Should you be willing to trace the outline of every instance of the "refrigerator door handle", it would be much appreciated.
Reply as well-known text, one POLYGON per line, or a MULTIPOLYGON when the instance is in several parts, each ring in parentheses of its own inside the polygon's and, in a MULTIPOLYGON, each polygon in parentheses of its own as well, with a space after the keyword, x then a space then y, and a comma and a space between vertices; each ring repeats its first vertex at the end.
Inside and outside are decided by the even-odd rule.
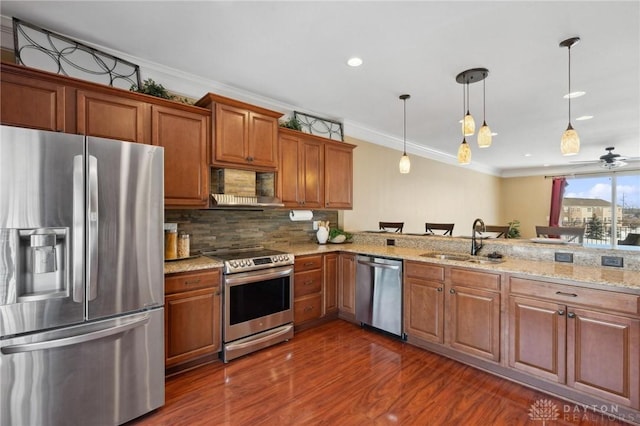
POLYGON ((99 224, 98 187, 98 165, 96 156, 89 156, 88 177, 88 247, 87 272, 89 288, 88 301, 94 300, 97 296, 98 259, 98 238, 99 224))
POLYGON ((83 268, 84 238, 84 214, 85 210, 84 203, 84 198, 83 173, 84 167, 82 155, 75 155, 73 161, 73 237, 72 244, 73 248, 72 265, 72 286, 73 302, 83 303, 83 268))
POLYGON ((146 325, 149 321, 151 315, 147 314, 142 317, 116 326, 93 332, 73 336, 69 337, 39 342, 14 345, 4 347, 0 349, 3 354, 11 354, 29 352, 56 348, 83 343, 123 333, 137 327, 146 325))

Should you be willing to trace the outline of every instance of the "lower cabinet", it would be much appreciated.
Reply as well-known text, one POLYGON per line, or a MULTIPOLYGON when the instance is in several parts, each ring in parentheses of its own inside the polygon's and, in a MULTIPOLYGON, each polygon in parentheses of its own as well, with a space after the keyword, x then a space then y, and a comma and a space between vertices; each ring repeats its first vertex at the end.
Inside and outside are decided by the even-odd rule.
POLYGON ((500 284, 501 278, 500 274, 457 268, 446 268, 442 266, 419 262, 406 261, 404 271, 404 330, 410 341, 415 338, 428 342, 443 344, 460 352, 495 361, 500 361, 500 284))
POLYGON ((219 269, 211 270, 173 274, 165 276, 165 367, 168 373, 174 372, 184 368, 190 368, 216 358, 221 348, 221 297, 220 292, 221 274, 219 269))
POLYGON ((338 309, 338 293, 339 271, 339 254, 336 253, 324 254, 323 277, 324 309, 322 315, 327 315, 333 313, 337 313, 338 309))
POLYGON ((356 259, 356 255, 351 253, 340 253, 338 261, 339 268, 338 297, 338 303, 339 317, 349 321, 355 321, 355 290, 356 259))
POLYGON ((311 320, 320 318, 322 314, 323 267, 323 255, 316 255, 296 257, 294 265, 294 324, 297 325, 311 320))
POLYGON ((637 317, 640 297, 591 289, 512 277, 510 281, 509 312, 509 366, 513 368, 544 379, 562 384, 584 393, 616 403, 638 409, 640 405, 640 321, 637 317))

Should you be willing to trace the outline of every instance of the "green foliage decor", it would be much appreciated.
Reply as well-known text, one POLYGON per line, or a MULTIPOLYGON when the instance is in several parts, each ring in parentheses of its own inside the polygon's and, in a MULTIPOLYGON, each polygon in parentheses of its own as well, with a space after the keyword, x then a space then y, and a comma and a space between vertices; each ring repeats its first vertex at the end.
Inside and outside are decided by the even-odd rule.
POLYGON ((302 129, 300 122, 296 118, 292 116, 288 120, 284 121, 279 124, 281 128, 282 127, 287 128, 299 131, 303 130, 302 129))
POLYGON ((144 80, 141 88, 134 84, 130 87, 130 91, 141 93, 164 99, 172 100, 187 104, 193 104, 189 99, 171 94, 162 84, 156 83, 153 79, 149 78, 144 80))
POLYGON ((336 237, 340 235, 344 235, 346 240, 347 241, 351 240, 353 236, 352 234, 344 231, 337 228, 330 228, 329 235, 329 240, 333 240, 336 237))
POLYGON ((507 223, 510 227, 507 237, 508 238, 520 238, 520 231, 519 227, 520 225, 520 221, 516 219, 513 220, 507 223))

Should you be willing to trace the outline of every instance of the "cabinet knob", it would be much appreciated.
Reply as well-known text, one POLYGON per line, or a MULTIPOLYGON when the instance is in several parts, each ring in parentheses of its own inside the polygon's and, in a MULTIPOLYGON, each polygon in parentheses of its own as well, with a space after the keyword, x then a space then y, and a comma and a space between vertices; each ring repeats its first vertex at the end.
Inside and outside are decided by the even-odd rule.
POLYGON ((561 309, 557 311, 558 315, 563 316, 565 313, 565 311, 561 309))
POLYGON ((255 159, 254 158, 250 156, 245 159, 249 162, 251 162, 255 159))
POLYGON ((567 314, 567 317, 570 318, 575 318, 576 316, 577 315, 573 312, 571 312, 567 314))
POLYGON ((451 289, 449 290, 450 294, 455 294, 455 290, 453 289, 451 289))
POLYGON ((438 293, 439 292, 442 292, 444 290, 442 289, 444 288, 441 287, 437 288, 438 293))

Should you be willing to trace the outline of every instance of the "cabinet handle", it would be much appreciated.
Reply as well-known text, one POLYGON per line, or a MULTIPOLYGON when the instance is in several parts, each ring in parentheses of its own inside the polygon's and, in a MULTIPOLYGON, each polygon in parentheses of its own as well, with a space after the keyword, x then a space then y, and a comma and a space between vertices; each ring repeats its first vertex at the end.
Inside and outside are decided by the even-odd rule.
POLYGON ((441 287, 437 288, 438 293, 439 292, 442 292, 444 290, 442 289, 444 288, 441 287))
POLYGON ((576 316, 577 315, 573 312, 571 312, 567 314, 567 317, 570 318, 575 318, 576 316))
POLYGON ((574 293, 569 293, 558 291, 557 290, 556 295, 558 295, 570 297, 578 297, 578 295, 574 293))
POLYGON ((314 309, 313 308, 312 306, 308 306, 304 308, 304 312, 308 312, 314 309))
POLYGON ((192 285, 199 284, 201 280, 202 279, 194 279, 196 280, 185 281, 185 285, 192 285))
POLYGON ((561 309, 562 310, 558 310, 558 315, 563 316, 565 313, 565 311, 561 309))
POLYGON ((451 289, 449 290, 450 294, 455 294, 455 290, 453 289, 451 289))
POLYGON ((306 266, 310 266, 314 265, 314 262, 306 262, 302 265, 306 266))
POLYGON ((245 159, 249 162, 251 162, 255 159, 254 158, 250 156, 245 159))
POLYGON ((307 286, 313 284, 314 281, 313 280, 309 280, 305 282, 304 283, 303 285, 307 286))

